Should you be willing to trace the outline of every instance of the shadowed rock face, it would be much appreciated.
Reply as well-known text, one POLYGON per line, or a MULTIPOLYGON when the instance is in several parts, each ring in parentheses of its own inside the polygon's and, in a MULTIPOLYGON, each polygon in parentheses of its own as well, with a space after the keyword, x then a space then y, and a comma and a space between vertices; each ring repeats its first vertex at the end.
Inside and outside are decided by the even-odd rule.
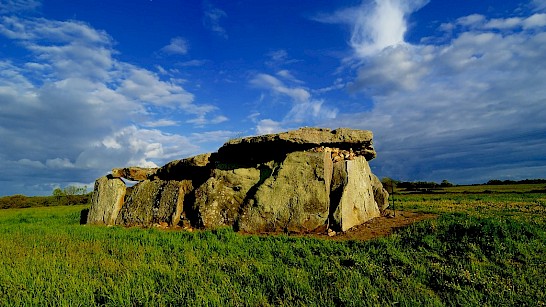
POLYGON ((207 154, 170 162, 161 168, 145 169, 133 167, 113 170, 113 176, 99 178, 95 186, 93 201, 87 223, 98 224, 149 227, 195 227, 208 229, 228 226, 249 233, 276 232, 280 231, 300 233, 322 231, 331 228, 344 231, 379 215, 388 205, 388 195, 377 178, 371 172, 367 161, 375 157, 370 130, 303 128, 282 133, 232 140, 223 145, 217 153, 207 154), (139 181, 125 197, 125 187, 120 179, 116 177, 139 181))

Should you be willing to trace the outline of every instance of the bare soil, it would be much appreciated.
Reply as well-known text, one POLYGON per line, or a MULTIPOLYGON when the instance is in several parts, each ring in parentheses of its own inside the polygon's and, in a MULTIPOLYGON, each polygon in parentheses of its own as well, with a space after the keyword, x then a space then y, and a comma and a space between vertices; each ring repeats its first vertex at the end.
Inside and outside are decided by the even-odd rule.
POLYGON ((396 216, 392 215, 377 217, 361 225, 352 228, 345 232, 336 234, 335 236, 329 237, 327 234, 326 237, 336 240, 368 240, 389 235, 397 229, 405 227, 422 220, 435 218, 439 215, 413 212, 409 211, 396 211, 396 216))
POLYGON ((392 213, 386 216, 375 218, 361 225, 352 228, 345 232, 337 233, 331 237, 326 233, 328 232, 297 235, 292 236, 310 237, 331 240, 370 240, 375 238, 387 236, 392 233, 397 229, 405 227, 422 220, 435 218, 439 215, 405 211, 398 211, 397 209, 395 217, 392 213))

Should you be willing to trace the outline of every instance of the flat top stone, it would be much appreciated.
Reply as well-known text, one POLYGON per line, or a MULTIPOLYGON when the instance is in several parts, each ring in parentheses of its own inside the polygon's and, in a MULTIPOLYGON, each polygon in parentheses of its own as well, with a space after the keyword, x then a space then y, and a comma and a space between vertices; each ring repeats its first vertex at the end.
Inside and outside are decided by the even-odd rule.
POLYGON ((358 150, 366 156, 367 160, 372 160, 375 156, 375 151, 372 145, 373 135, 371 131, 344 128, 340 128, 333 130, 325 128, 312 128, 307 127, 276 134, 271 134, 235 139, 226 142, 218 151, 218 156, 217 161, 229 163, 230 162, 254 163, 282 159, 288 153, 298 151, 304 151, 321 146, 332 147, 349 150, 349 149, 358 150))
POLYGON ((356 145, 371 144, 373 137, 373 133, 368 130, 361 130, 345 128, 340 128, 333 130, 326 128, 319 128, 306 127, 295 130, 293 130, 276 134, 270 134, 229 140, 222 147, 236 146, 240 144, 248 144, 275 143, 281 141, 284 143, 316 145, 331 145, 342 144, 347 145, 352 144, 356 145))
POLYGON ((132 166, 130 167, 120 168, 116 168, 112 169, 111 177, 118 178, 122 177, 134 181, 142 181, 148 179, 148 177, 156 173, 159 168, 147 168, 132 166))

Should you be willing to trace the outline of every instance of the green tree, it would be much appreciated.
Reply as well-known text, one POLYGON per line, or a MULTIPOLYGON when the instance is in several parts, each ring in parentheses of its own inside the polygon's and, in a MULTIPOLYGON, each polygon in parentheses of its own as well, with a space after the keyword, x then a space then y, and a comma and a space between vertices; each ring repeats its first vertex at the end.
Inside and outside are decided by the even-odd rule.
POLYGON ((52 193, 52 195, 59 198, 65 195, 65 194, 62 189, 58 188, 55 188, 52 193))
POLYGON ((440 185, 442 187, 450 187, 454 185, 447 180, 443 180, 440 185))
POLYGON ((79 203, 81 200, 81 196, 87 194, 87 186, 81 186, 69 185, 63 189, 59 188, 55 188, 51 194, 56 197, 57 202, 61 205, 71 205, 79 203))

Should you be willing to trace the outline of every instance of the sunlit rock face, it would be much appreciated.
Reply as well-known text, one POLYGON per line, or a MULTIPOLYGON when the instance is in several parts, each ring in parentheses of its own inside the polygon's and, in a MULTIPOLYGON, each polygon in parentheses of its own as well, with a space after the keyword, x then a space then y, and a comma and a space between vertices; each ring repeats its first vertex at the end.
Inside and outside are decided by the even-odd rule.
POLYGON ((236 230, 251 233, 281 232, 304 233, 328 230, 344 231, 381 215, 388 205, 388 194, 367 163, 377 155, 372 145, 373 134, 369 131, 342 128, 334 130, 319 128, 303 128, 282 133, 229 140, 215 153, 209 153, 170 162, 159 168, 148 169, 135 167, 113 169, 112 175, 98 179, 95 185, 94 195, 87 223, 92 224, 171 228, 193 228, 212 229, 222 227, 232 227, 236 230), (127 189, 120 178, 139 181, 134 187, 127 189))

